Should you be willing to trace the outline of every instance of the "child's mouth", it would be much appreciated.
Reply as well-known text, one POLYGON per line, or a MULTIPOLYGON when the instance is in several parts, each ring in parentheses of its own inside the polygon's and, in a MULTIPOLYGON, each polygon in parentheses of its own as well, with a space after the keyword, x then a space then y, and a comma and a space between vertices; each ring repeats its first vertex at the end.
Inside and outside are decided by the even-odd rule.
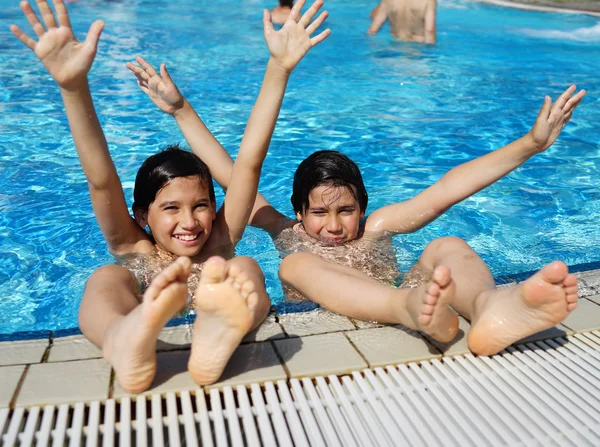
POLYGON ((176 235, 172 236, 180 242, 187 245, 189 244, 191 245, 195 243, 199 237, 201 233, 196 233, 198 234, 174 234, 176 235))

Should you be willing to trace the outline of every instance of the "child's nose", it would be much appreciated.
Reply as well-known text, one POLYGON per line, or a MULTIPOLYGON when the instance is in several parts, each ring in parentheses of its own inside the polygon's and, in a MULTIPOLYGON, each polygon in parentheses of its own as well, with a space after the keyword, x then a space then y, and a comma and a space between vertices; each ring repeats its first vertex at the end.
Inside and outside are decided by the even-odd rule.
POLYGON ((196 219, 191 211, 187 211, 182 218, 181 225, 186 228, 190 228, 195 227, 196 223, 196 219))
POLYGON ((329 216, 327 222, 326 228, 328 232, 333 233, 339 232, 342 228, 338 218, 336 217, 338 216, 329 216))

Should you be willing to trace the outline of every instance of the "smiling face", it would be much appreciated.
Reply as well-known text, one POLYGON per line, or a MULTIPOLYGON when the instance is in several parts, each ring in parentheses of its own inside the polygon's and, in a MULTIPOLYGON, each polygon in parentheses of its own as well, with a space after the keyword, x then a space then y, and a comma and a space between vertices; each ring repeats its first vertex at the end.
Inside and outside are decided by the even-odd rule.
POLYGON ((307 234, 312 237, 327 243, 343 243, 357 238, 359 233, 360 221, 364 214, 361 210, 358 201, 347 187, 328 185, 321 185, 312 189, 309 195, 309 208, 300 213, 296 214, 297 219, 301 221, 307 234))
POLYGON ((198 254, 210 236, 213 222, 216 217, 215 203, 211 201, 208 186, 197 176, 175 178, 161 188, 147 210, 137 222, 142 226, 148 225, 158 247, 179 256, 187 256, 192 257, 198 254))

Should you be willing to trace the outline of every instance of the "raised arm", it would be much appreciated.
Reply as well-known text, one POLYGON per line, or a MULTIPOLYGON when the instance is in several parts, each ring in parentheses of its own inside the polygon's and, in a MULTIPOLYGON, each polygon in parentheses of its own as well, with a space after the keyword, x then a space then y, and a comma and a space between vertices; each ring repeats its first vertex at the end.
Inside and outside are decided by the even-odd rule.
POLYGON ((312 19, 323 4, 323 0, 316 0, 310 8, 300 17, 300 12, 306 0, 300 0, 294 5, 286 22, 278 32, 274 30, 268 10, 263 12, 264 37, 271 55, 267 67, 262 86, 248 122, 234 166, 223 207, 224 217, 231 240, 235 243, 240 239, 247 224, 255 201, 260 174, 283 99, 290 73, 310 49, 327 38, 330 33, 328 29, 311 38, 311 36, 328 16, 327 11, 322 12, 311 24, 312 19))
POLYGON ((129 215, 120 182, 108 150, 107 144, 95 111, 89 88, 87 76, 95 57, 99 38, 105 24, 100 20, 93 23, 84 42, 78 42, 73 33, 66 8, 62 0, 54 0, 56 19, 46 0, 37 1, 44 25, 40 21, 27 1, 21 2, 20 6, 39 40, 37 42, 26 34, 16 24, 10 27, 13 34, 35 53, 59 86, 79 159, 87 179, 96 218, 110 250, 115 253, 127 250, 128 246, 137 242, 143 232, 129 215))
MULTIPOLYGON (((187 100, 182 95, 170 76, 164 63, 160 65, 160 74, 146 61, 141 57, 137 57, 136 61, 139 65, 129 63, 125 64, 137 77, 139 87, 153 102, 158 108, 174 117, 192 151, 207 164, 215 181, 226 190, 228 189, 234 162, 228 153, 210 131, 187 100)), ((282 219, 287 219, 283 215, 273 208, 271 204, 258 192, 251 214, 249 224, 266 230, 275 234, 282 219)))
POLYGON ((429 0, 426 7, 424 28, 425 30, 425 43, 430 44, 436 44, 436 36, 437 32, 436 27, 436 18, 437 0, 429 0))
POLYGON ((586 92, 582 90, 573 96, 576 88, 573 84, 561 95, 553 105, 550 97, 546 96, 542 108, 532 129, 523 137, 495 151, 451 169, 437 182, 410 200, 378 209, 369 216, 366 225, 366 230, 372 232, 381 232, 406 233, 415 231, 434 220, 455 204, 483 189, 500 179, 521 165, 534 155, 544 151, 552 145, 572 115, 574 110, 581 101, 586 92))

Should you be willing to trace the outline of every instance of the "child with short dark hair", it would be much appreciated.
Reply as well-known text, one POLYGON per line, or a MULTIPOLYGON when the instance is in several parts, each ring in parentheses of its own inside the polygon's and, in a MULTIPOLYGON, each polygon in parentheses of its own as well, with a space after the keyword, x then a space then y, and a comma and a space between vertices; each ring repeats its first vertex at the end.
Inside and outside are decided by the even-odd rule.
MULTIPOLYGON (((271 55, 261 89, 247 126, 222 207, 217 210, 210 172, 204 162, 193 154, 176 148, 170 148, 147 159, 137 174, 134 194, 133 219, 128 211, 121 184, 95 111, 86 75, 93 63, 104 22, 93 22, 83 43, 75 39, 63 0, 54 0, 55 17, 46 0, 37 0, 43 25, 27 1, 21 2, 21 7, 38 38, 37 42, 12 24, 11 30, 40 60, 59 86, 79 159, 87 179, 96 218, 111 253, 119 256, 122 264, 101 267, 89 278, 80 309, 79 320, 82 331, 91 341, 103 349, 104 356, 112 365, 121 386, 128 392, 141 392, 150 386, 156 371, 156 343, 159 333, 166 323, 185 306, 188 296, 188 281, 195 276, 197 287, 194 294, 196 316, 189 369, 195 381, 202 385, 216 381, 244 335, 263 320, 270 306, 262 272, 254 260, 243 257, 232 258, 235 245, 242 236, 254 203, 261 169, 290 73, 307 52, 329 35, 329 30, 310 37, 327 16, 323 13, 311 23, 321 4, 314 5, 300 18, 301 1, 292 14, 293 24, 275 33, 267 10, 263 17, 265 39, 271 55), (122 265, 142 266, 140 271, 132 271, 122 265)), ((163 76, 169 77, 163 65, 163 76)))

